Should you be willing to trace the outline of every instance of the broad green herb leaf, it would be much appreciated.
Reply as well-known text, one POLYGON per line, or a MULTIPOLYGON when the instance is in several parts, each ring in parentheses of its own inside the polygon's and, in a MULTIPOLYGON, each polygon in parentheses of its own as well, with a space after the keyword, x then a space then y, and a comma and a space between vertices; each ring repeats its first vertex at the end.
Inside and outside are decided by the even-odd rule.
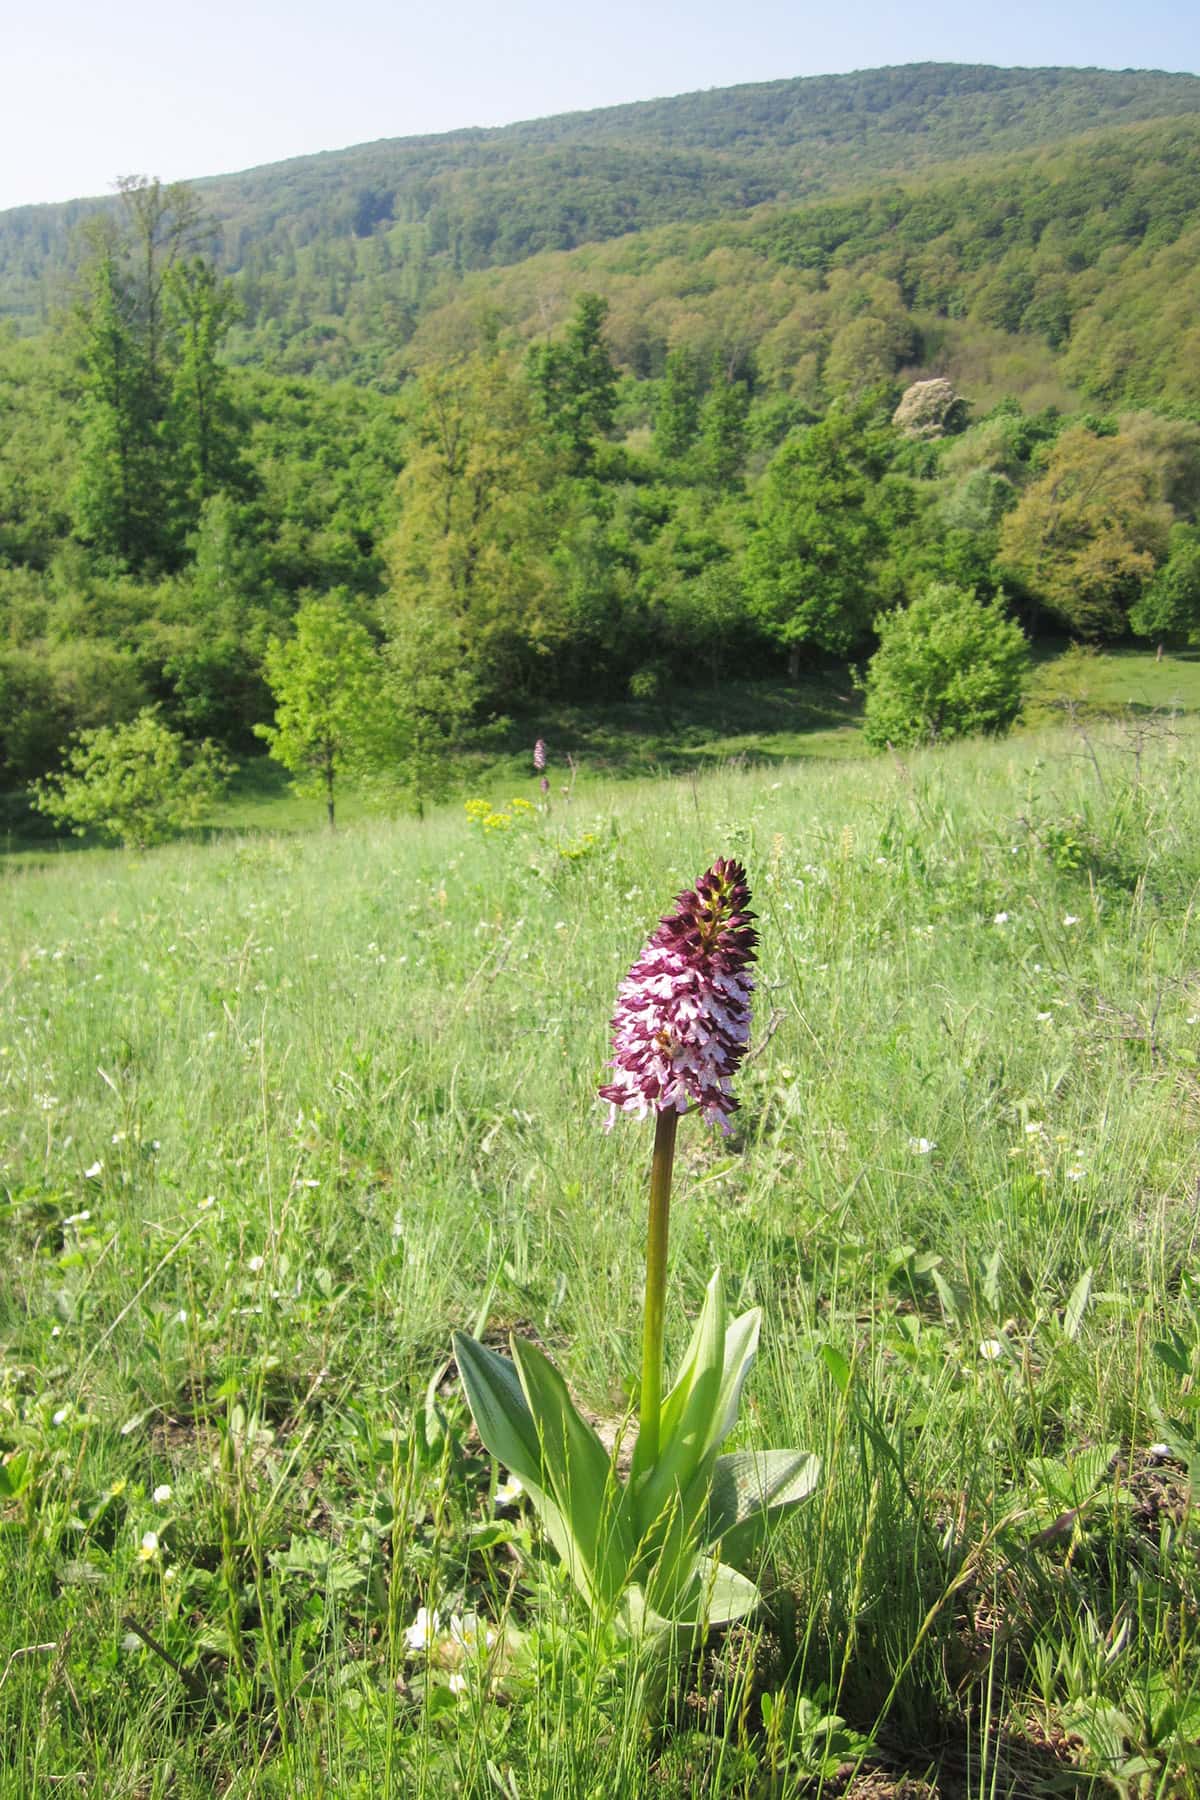
POLYGON ((716 1451, 734 1426, 744 1385, 756 1358, 761 1324, 761 1309, 755 1308, 735 1319, 726 1332, 721 1386, 706 1449, 710 1452, 716 1451))
POLYGON ((953 1289, 941 1273, 939 1268, 935 1266, 930 1268, 929 1272, 940 1302, 948 1318, 952 1321, 957 1321, 959 1314, 959 1301, 953 1289))
POLYGON ((822 1471, 819 1457, 797 1450, 770 1450, 766 1451, 742 1451, 718 1457, 714 1468, 707 1517, 707 1534, 711 1542, 718 1542, 728 1531, 757 1516, 770 1514, 805 1502, 816 1489, 822 1471))
POLYGON ((695 1618, 696 1624, 706 1619, 715 1624, 727 1623, 745 1617, 761 1603, 761 1593, 755 1584, 745 1576, 724 1564, 705 1558, 701 1573, 700 1598, 701 1604, 695 1618))
POLYGON ((592 1427, 577 1413, 561 1375, 537 1348, 514 1337, 511 1342, 513 1357, 535 1426, 541 1452, 537 1484, 549 1492, 559 1511, 566 1536, 565 1559, 576 1583, 596 1604, 605 1607, 615 1604, 629 1579, 634 1558, 634 1543, 626 1516, 625 1496, 615 1478, 611 1459, 592 1427))
POLYGON ((1077 1338, 1091 1294, 1093 1270, 1089 1267, 1079 1279, 1072 1291, 1065 1310, 1063 1324, 1064 1336, 1071 1341, 1077 1338))
POLYGON ((726 1347, 724 1305, 717 1273, 709 1284, 685 1365, 663 1408, 659 1457, 652 1470, 639 1471, 635 1452, 633 1485, 638 1521, 642 1533, 652 1530, 660 1515, 665 1514, 689 1488, 705 1456, 722 1392, 726 1347))
POLYGON ((1001 1249, 997 1247, 986 1262, 982 1285, 982 1292, 985 1303, 994 1312, 999 1313, 1001 1302, 1001 1294, 999 1277, 1002 1257, 1001 1249))
POLYGON ((840 1393, 844 1395, 848 1392, 851 1376, 850 1365, 846 1357, 832 1345, 824 1344, 819 1347, 819 1353, 828 1373, 840 1393))
MULTIPOLYGON (((708 1285, 703 1305, 695 1326, 676 1381, 663 1399, 660 1415, 660 1449, 665 1449, 677 1431, 684 1411, 696 1382, 703 1377, 705 1367, 714 1367, 720 1341, 717 1335, 718 1326, 723 1324, 723 1303, 718 1288, 720 1271, 718 1269, 708 1285)), ((639 1463, 639 1446, 635 1445, 632 1469, 634 1486, 646 1471, 639 1463)))
POLYGON ((1189 1345, 1174 1328, 1170 1328, 1170 1340, 1156 1340, 1152 1347, 1154 1355, 1167 1367, 1180 1376, 1186 1376, 1191 1371, 1191 1355, 1189 1345))
POLYGON ((476 1427, 487 1450, 528 1486, 542 1487, 541 1456, 537 1428, 513 1364, 462 1333, 453 1333, 454 1352, 476 1427))

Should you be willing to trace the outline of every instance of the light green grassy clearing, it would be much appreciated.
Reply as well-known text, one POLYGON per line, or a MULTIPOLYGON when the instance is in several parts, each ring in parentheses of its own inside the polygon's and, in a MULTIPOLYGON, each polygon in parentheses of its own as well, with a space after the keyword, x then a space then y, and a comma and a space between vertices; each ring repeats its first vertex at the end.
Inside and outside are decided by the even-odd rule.
POLYGON ((569 803, 527 826, 485 833, 451 810, 426 821, 175 847, 139 859, 101 851, 5 877, 0 915, 0 1158, 7 1280, 0 1286, 0 1583, 0 1761, 7 1794, 49 1793, 66 1776, 104 1794, 761 1795, 820 1791, 816 1749, 801 1734, 764 1739, 757 1688, 815 1695, 915 1768, 940 1766, 945 1792, 1005 1793, 1006 1769, 1037 1767, 1031 1727, 1078 1731, 1085 1792, 1117 1764, 1141 1757, 1150 1793, 1179 1794, 1195 1725, 1197 1568, 1179 1468, 1145 1460, 1164 1437, 1186 1453, 1197 1342, 1196 1169, 1200 827, 1194 727, 1142 741, 1125 728, 1035 736, 919 757, 605 783, 584 772, 569 803), (673 1225, 668 1348, 678 1351, 712 1263, 724 1266, 731 1305, 763 1304, 767 1325, 739 1441, 806 1444, 826 1458, 826 1488, 774 1547, 776 1597, 765 1629, 722 1641, 664 1736, 646 1735, 633 1674, 574 1608, 522 1516, 488 1548, 489 1478, 450 1380, 425 1404, 453 1325, 535 1329, 594 1412, 616 1420, 636 1360, 647 1134, 625 1120, 606 1138, 597 1101, 615 987, 658 911, 719 852, 746 858, 763 924, 757 1039, 732 1140, 683 1124, 673 1225), (448 1662, 411 1653, 404 1636, 420 1604, 484 1613, 509 1644, 455 1696, 448 1662))

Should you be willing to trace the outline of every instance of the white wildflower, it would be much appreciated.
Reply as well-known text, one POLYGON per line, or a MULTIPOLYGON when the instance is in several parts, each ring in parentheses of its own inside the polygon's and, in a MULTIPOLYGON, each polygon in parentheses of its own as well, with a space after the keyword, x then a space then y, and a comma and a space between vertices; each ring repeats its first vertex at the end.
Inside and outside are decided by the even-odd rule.
POLYGON ((417 1653, 428 1648, 439 1627, 439 1616, 436 1610, 431 1611, 423 1605, 418 1608, 414 1623, 406 1628, 403 1635, 410 1653, 417 1653))

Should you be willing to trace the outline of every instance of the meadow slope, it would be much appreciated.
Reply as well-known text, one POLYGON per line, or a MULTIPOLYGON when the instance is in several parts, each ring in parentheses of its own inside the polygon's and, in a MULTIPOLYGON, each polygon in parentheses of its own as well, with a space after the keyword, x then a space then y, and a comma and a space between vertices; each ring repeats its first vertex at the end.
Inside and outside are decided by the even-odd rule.
POLYGON ((359 824, 336 836, 245 837, 133 856, 94 852, 0 876, 0 1216, 7 1275, 0 1298, 0 1792, 166 1795, 928 1795, 1194 1791, 1200 1587, 1186 1476, 1200 1335, 1195 1208, 1200 1006, 1195 914, 1200 868, 1195 726, 1152 716, 899 760, 793 765, 607 783, 584 772, 569 802, 488 829, 450 808, 420 824, 359 824), (676 1350, 716 1263, 731 1301, 765 1307, 764 1343, 738 1442, 807 1445, 826 1462, 821 1494, 773 1544, 769 1617, 709 1644, 656 1734, 644 1732, 623 1663, 578 1612, 523 1506, 500 1502, 447 1359, 451 1326, 536 1334, 596 1418, 619 1422, 637 1345, 647 1133, 625 1119, 607 1136, 597 1099, 616 984, 667 900, 719 853, 746 859, 763 936, 755 1041, 731 1138, 683 1123, 667 1331, 676 1350), (497 1638, 484 1658, 411 1641, 418 1607, 482 1615, 497 1638))

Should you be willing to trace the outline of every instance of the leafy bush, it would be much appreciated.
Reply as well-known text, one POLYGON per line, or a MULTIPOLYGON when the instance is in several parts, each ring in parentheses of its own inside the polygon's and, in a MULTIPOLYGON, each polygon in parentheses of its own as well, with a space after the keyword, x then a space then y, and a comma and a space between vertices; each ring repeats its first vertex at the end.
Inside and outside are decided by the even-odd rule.
POLYGON ((64 770, 35 785, 33 803, 37 809, 82 836, 91 828, 124 846, 143 849, 199 823, 226 783, 231 769, 209 741, 193 746, 163 723, 155 708, 144 708, 130 723, 81 731, 66 756, 64 770))
POLYGON ((1003 732, 1011 723, 1020 709, 1022 682, 1028 663, 1027 643, 1018 625, 1007 616, 1002 599, 982 604, 971 590, 935 582, 912 605, 885 613, 876 624, 881 644, 869 664, 865 682, 865 736, 874 749, 927 743, 983 732, 1003 732))

